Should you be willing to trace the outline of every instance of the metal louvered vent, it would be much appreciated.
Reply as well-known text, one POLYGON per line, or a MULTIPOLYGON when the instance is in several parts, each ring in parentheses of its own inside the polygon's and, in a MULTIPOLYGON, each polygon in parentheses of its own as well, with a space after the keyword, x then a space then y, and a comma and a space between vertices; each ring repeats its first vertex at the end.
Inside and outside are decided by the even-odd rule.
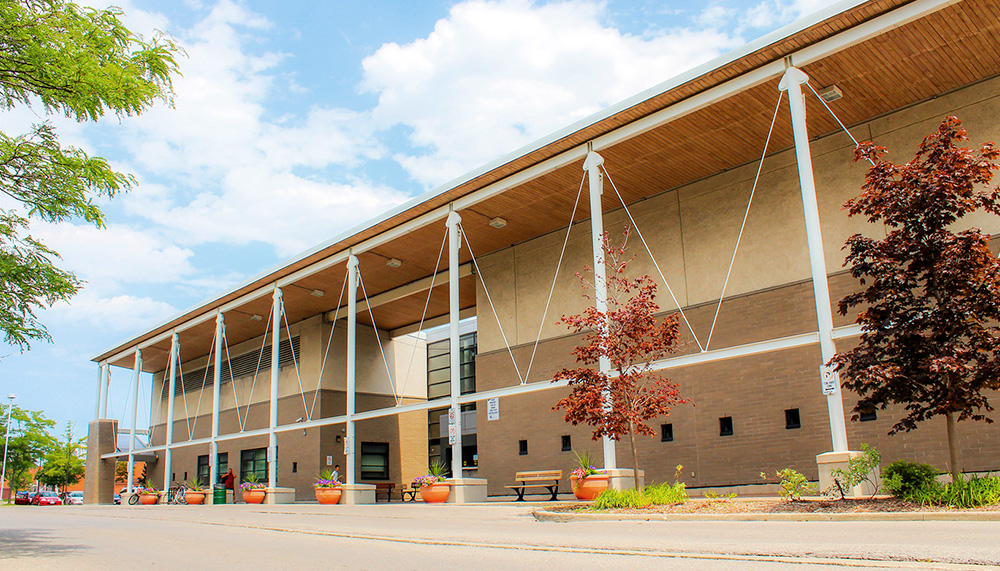
MULTIPOLYGON (((224 350, 221 371, 221 383, 224 384, 233 380, 251 376, 256 372, 259 361, 261 370, 266 370, 270 368, 271 353, 271 345, 267 345, 261 350, 257 350, 233 357, 228 364, 224 350), (232 373, 230 375, 230 363, 232 373)), ((201 390, 202 386, 211 387, 213 383, 214 373, 214 364, 206 368, 202 368, 192 371, 183 373, 183 384, 181 380, 181 375, 178 375, 175 388, 175 396, 185 392, 201 390)), ((279 368, 293 363, 293 351, 297 360, 301 360, 299 353, 300 337, 296 336, 290 339, 282 339, 279 345, 279 368)), ((161 392, 161 400, 167 397, 168 382, 164 382, 163 388, 161 392)))

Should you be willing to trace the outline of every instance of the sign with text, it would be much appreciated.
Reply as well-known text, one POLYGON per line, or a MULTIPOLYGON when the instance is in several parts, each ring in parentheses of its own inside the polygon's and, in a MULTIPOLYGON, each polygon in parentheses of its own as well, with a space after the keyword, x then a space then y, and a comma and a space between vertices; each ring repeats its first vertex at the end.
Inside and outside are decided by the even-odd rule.
POLYGON ((449 445, 454 445, 456 442, 456 436, 457 432, 455 424, 450 424, 448 428, 449 440, 449 445))
POLYGON ((487 417, 488 421, 499 420, 500 416, 499 405, 499 400, 498 396, 493 398, 487 399, 487 417))
POLYGON ((345 437, 343 441, 344 445, 344 453, 345 455, 349 455, 351 453, 350 438, 345 437))
POLYGON ((820 367, 822 390, 823 395, 831 395, 836 393, 839 387, 839 374, 832 366, 824 365, 820 367))
POLYGON ((327 455, 326 458, 326 465, 328 466, 332 466, 333 464, 333 456, 331 455, 327 455))

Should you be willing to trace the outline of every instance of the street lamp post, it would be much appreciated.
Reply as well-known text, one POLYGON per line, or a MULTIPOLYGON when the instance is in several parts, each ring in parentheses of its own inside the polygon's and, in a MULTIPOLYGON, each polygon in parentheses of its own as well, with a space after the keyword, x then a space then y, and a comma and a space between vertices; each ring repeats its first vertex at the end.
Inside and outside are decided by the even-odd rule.
POLYGON ((2 501, 3 489, 5 481, 5 476, 7 460, 7 453, 8 449, 10 432, 11 416, 13 405, 13 401, 17 396, 11 392, 8 396, 9 402, 8 415, 5 432, 5 442, 2 468, 0 468, 0 501, 2 501))

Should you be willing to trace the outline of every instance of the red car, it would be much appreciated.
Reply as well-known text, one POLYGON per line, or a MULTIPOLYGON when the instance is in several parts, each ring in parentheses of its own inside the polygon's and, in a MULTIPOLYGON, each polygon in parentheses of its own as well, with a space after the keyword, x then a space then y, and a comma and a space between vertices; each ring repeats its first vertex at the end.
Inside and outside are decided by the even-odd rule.
POLYGON ((26 491, 20 491, 15 494, 14 503, 16 505, 30 505, 31 501, 31 496, 30 492, 26 491))
POLYGON ((47 491, 41 491, 34 495, 31 501, 33 505, 62 505, 63 502, 55 492, 47 491))

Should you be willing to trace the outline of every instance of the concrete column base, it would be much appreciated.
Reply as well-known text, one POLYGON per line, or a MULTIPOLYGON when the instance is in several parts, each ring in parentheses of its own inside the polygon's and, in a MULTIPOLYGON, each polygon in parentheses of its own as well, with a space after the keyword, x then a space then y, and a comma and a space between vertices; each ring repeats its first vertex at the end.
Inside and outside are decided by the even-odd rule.
MULTIPOLYGON (((863 455, 861 451, 847 451, 845 452, 829 452, 817 455, 816 459, 818 467, 819 479, 819 489, 821 493, 832 488, 836 491, 836 485, 832 472, 835 468, 847 471, 849 459, 863 455)), ((876 491, 869 482, 864 482, 850 489, 844 488, 845 497, 867 497, 873 495, 876 491)), ((876 468, 876 482, 880 476, 876 468)))
MULTIPOLYGON (((634 469, 605 469, 604 471, 609 477, 609 488, 617 490, 625 490, 634 488, 634 469)), ((640 486, 644 486, 644 471, 639 469, 639 476, 640 486)))
POLYGON ((455 478, 445 480, 445 482, 450 484, 450 492, 446 503, 464 504, 469 503, 480 503, 486 501, 487 493, 487 480, 482 478, 455 478))
POLYGON ((275 487, 273 488, 266 488, 264 504, 290 504, 295 502, 295 496, 296 492, 295 488, 279 487, 275 487))
POLYGON ((117 421, 112 419, 98 419, 90 422, 88 429, 86 471, 87 477, 84 483, 84 501, 88 504, 113 504, 113 498, 115 486, 115 475, 116 459, 101 459, 102 454, 114 452, 117 429, 117 421))
POLYGON ((375 504, 375 494, 376 486, 369 484, 351 484, 353 485, 344 484, 342 487, 342 494, 339 504, 350 505, 375 504))
POLYGON ((141 505, 138 502, 134 505, 130 505, 129 502, 130 497, 136 493, 129 494, 123 490, 120 494, 120 506, 128 508, 129 507, 135 507, 141 505))

